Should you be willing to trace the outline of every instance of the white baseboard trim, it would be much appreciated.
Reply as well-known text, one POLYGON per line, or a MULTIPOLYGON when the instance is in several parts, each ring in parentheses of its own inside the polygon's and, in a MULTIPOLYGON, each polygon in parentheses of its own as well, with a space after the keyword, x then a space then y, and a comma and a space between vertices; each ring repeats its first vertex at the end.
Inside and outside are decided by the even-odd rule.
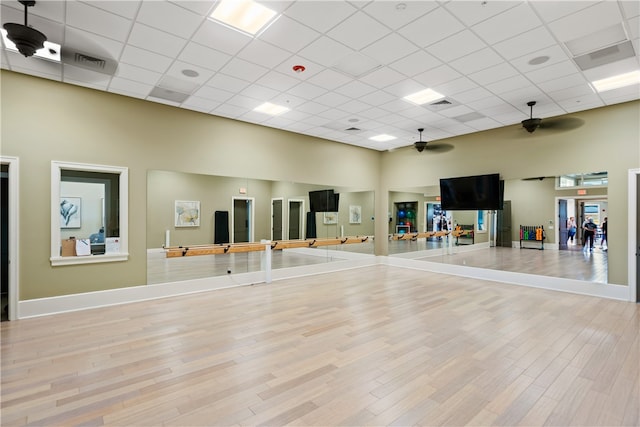
MULTIPOLYGON (((272 270, 271 275, 273 281, 346 270, 382 264, 391 266, 479 279, 504 283, 625 301, 630 301, 629 286, 622 285, 599 283, 495 270, 418 260, 400 254, 392 256, 375 256, 344 251, 326 251, 321 253, 313 249, 302 248, 301 253, 331 257, 330 261, 318 264, 272 270)), ((100 291, 20 301, 18 303, 17 318, 21 319, 116 305, 234 287, 265 283, 265 272, 260 271, 158 284, 144 285, 100 291)), ((482 244, 456 247, 460 252, 482 249, 482 244)), ((420 251, 433 253, 428 255, 417 253, 415 258, 424 258, 442 250, 420 251)))
POLYGON ((393 266, 466 277, 537 288, 599 297, 618 300, 629 301, 629 286, 603 283, 588 282, 578 280, 536 275, 498 270, 485 269, 474 267, 417 260, 389 257, 385 264, 393 266))
MULTIPOLYGON (((18 319, 30 318, 102 307, 189 294, 233 287, 265 283, 265 271, 253 272, 189 280, 160 284, 144 285, 100 291, 18 301, 18 319)), ((304 266, 272 270, 272 281, 345 270, 379 264, 379 257, 368 256, 304 266)))

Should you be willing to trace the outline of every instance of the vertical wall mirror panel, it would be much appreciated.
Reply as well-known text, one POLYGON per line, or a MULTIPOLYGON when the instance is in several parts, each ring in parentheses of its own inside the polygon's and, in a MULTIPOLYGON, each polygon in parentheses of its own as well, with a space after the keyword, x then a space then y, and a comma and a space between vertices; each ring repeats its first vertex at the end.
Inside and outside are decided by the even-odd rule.
POLYGON ((192 254, 194 248, 212 248, 266 241, 302 241, 363 235, 363 244, 343 244, 277 249, 271 251, 271 264, 273 269, 293 267, 345 260, 351 253, 373 255, 374 212, 374 191, 342 188, 323 185, 219 176, 162 170, 149 170, 147 176, 147 283, 154 284, 225 275, 260 271, 264 269, 264 252, 260 251, 168 257, 166 248, 186 247, 192 254), (331 189, 340 194, 337 212, 310 212, 309 192, 331 189))

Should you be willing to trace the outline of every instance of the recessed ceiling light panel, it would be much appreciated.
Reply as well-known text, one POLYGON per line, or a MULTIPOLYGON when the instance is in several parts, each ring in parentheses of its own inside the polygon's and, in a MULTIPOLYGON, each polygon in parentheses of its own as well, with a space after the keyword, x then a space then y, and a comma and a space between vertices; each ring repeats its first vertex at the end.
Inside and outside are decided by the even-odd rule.
POLYGON ((385 134, 381 134, 381 135, 374 136, 369 138, 371 140, 378 142, 385 142, 390 141, 396 139, 396 137, 389 135, 385 134))
POLYGON ((424 89, 424 90, 405 96, 403 99, 418 105, 422 105, 445 97, 441 94, 431 89, 424 89))
POLYGON ((591 82, 596 90, 596 91, 601 92, 607 91, 636 84, 640 84, 640 69, 635 71, 631 72, 595 81, 591 82))
POLYGON ((212 13, 210 17, 215 20, 253 36, 270 23, 276 15, 275 11, 251 0, 220 0, 212 13))
POLYGON ((259 106, 254 109, 254 111, 275 116, 283 113, 290 110, 289 108, 267 102, 265 102, 259 106))

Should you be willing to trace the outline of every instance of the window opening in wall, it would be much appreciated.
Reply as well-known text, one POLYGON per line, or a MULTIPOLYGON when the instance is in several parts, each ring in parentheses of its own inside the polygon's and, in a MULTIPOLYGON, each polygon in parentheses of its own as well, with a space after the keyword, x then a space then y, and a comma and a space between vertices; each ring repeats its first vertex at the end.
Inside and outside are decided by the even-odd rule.
POLYGON ((606 187, 608 184, 608 172, 592 172, 590 173, 567 174, 559 176, 557 180, 557 188, 565 189, 568 188, 591 187, 606 187))
POLYGON ((63 265, 127 260, 127 248, 127 197, 128 172, 126 168, 58 162, 52 162, 52 230, 51 259, 52 265, 63 265))

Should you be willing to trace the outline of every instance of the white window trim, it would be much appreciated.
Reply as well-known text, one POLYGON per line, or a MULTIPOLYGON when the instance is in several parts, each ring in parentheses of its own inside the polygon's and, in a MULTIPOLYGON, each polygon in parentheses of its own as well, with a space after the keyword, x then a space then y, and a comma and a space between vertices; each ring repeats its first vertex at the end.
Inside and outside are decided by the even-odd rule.
POLYGON ((126 261, 129 255, 128 250, 128 168, 122 167, 52 161, 51 166, 51 255, 50 260, 52 266, 59 266, 98 263, 126 261), (60 228, 59 210, 61 174, 61 170, 72 170, 119 174, 119 206, 120 252, 107 254, 76 257, 64 257, 60 256, 61 233, 60 228))

